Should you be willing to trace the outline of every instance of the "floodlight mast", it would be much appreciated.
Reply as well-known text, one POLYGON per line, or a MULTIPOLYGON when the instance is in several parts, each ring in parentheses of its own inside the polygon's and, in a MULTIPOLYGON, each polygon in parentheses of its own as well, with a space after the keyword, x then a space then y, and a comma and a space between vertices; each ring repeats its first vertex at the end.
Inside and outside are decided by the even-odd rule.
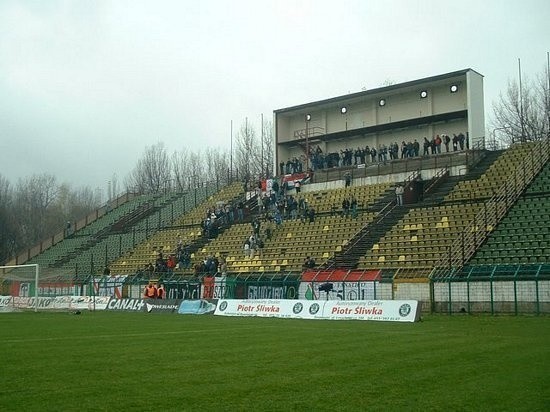
POLYGON ((311 119, 311 113, 310 115, 309 113, 305 115, 305 134, 306 154, 306 174, 309 170, 309 151, 310 153, 309 146, 309 123, 311 119))

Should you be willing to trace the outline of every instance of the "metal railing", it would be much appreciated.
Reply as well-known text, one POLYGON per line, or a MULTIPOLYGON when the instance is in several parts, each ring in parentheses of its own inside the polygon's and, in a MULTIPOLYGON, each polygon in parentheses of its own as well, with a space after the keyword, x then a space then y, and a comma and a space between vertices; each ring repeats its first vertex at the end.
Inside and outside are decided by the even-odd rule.
POLYGON ((367 177, 376 178, 384 175, 402 173, 407 174, 419 170, 440 169, 445 168, 449 169, 462 166, 474 167, 479 161, 485 157, 486 152, 481 144, 474 146, 474 148, 462 151, 443 153, 435 155, 413 157, 368 163, 364 165, 343 166, 325 169, 318 169, 314 170, 313 179, 313 183, 325 183, 337 180, 343 180, 346 174, 350 174, 353 179, 367 177))
POLYGON ((26 249, 17 253, 15 257, 4 264, 9 265, 17 265, 22 264, 63 240, 69 235, 92 223, 105 215, 110 210, 118 207, 139 195, 139 193, 127 192, 98 208, 91 213, 73 223, 69 234, 66 229, 65 229, 43 240, 33 247, 26 249))
POLYGON ((474 219, 459 235, 449 247, 448 255, 440 259, 435 265, 429 277, 435 279, 453 277, 475 253, 506 214, 526 188, 543 168, 550 156, 550 140, 542 140, 534 144, 525 157, 525 161, 517 168, 501 188, 491 198, 484 202, 480 211, 474 215, 474 219))
MULTIPOLYGON (((345 247, 345 251, 342 251, 341 255, 345 255, 351 253, 356 246, 367 236, 370 234, 369 228, 382 223, 386 218, 394 209, 396 206, 396 198, 392 193, 392 199, 386 203, 378 213, 377 218, 373 221, 362 226, 354 235, 351 239, 352 239, 345 247)), ((406 192, 416 180, 420 178, 420 170, 415 170, 405 181, 404 188, 404 192, 406 192)), ((329 258, 330 264, 325 268, 328 270, 335 268, 335 253, 329 258)))

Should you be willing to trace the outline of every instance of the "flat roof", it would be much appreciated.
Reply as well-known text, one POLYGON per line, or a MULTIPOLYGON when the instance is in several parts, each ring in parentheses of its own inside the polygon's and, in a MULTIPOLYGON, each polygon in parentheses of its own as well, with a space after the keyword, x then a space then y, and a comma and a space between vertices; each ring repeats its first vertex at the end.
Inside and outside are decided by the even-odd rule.
POLYGON ((298 111, 315 106, 329 106, 339 102, 347 101, 359 98, 384 94, 395 90, 419 85, 443 80, 464 75, 471 71, 483 77, 484 76, 470 68, 461 70, 411 81, 401 83, 349 94, 304 104, 289 107, 275 110, 274 113, 278 114, 288 112, 298 111))

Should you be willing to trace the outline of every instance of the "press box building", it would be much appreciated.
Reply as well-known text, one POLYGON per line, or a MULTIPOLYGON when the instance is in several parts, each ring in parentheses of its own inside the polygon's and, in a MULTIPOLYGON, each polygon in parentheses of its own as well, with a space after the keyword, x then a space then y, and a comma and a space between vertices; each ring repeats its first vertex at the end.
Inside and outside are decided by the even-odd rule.
POLYGON ((324 153, 338 152, 346 148, 354 149, 358 147, 378 147, 396 142, 401 146, 402 142, 418 140, 421 146, 425 136, 429 139, 436 135, 446 134, 450 135, 462 133, 467 136, 471 148, 483 144, 485 132, 483 86, 483 76, 471 68, 458 71, 346 95, 291 107, 275 110, 274 115, 276 154, 276 165, 291 158, 304 155, 309 148, 319 146, 324 153))

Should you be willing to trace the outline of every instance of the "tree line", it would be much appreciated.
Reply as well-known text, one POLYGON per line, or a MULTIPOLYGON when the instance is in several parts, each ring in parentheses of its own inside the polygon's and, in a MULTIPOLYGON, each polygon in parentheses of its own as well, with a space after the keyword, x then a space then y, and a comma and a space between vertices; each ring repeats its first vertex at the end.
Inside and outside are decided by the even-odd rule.
MULTIPOLYGON (((201 151, 194 152, 185 148, 171 152, 160 142, 146 148, 133 169, 124 180, 124 190, 140 193, 157 193, 167 191, 184 191, 206 182, 217 182, 223 185, 234 179, 245 181, 269 176, 273 173, 274 157, 274 140, 272 122, 263 122, 259 131, 245 119, 236 133, 234 148, 205 148, 201 151)), ((88 187, 74 189, 68 184, 58 182, 54 175, 41 174, 23 178, 13 185, 0 174, 0 262, 8 261, 18 253, 63 230, 67 221, 79 220, 102 205, 101 195, 88 187)), ((509 80, 506 88, 492 105, 493 115, 488 124, 489 148, 492 143, 506 146, 515 142, 548 138, 550 127, 550 74, 547 68, 532 78, 524 77, 521 83, 517 80, 509 80)), ((118 180, 114 174, 109 191, 109 198, 116 196, 118 180)))
MULTIPOLYGON (((262 123, 263 128, 258 132, 254 126, 245 121, 236 133, 234 150, 207 148, 201 151, 193 152, 185 148, 169 153, 162 141, 146 148, 133 169, 123 181, 123 190, 139 193, 159 193, 169 191, 184 191, 203 183, 216 181, 223 185, 234 179, 242 180, 268 176, 274 162, 274 145, 271 122, 262 123)), ((19 253, 64 230, 68 222, 76 222, 103 205, 101 193, 88 187, 74 188, 69 184, 60 182, 54 176, 47 174, 38 174, 19 179, 14 185, 0 174, 0 263, 7 262, 19 253)), ((109 200, 117 196, 118 180, 115 173, 109 185, 109 200)))

